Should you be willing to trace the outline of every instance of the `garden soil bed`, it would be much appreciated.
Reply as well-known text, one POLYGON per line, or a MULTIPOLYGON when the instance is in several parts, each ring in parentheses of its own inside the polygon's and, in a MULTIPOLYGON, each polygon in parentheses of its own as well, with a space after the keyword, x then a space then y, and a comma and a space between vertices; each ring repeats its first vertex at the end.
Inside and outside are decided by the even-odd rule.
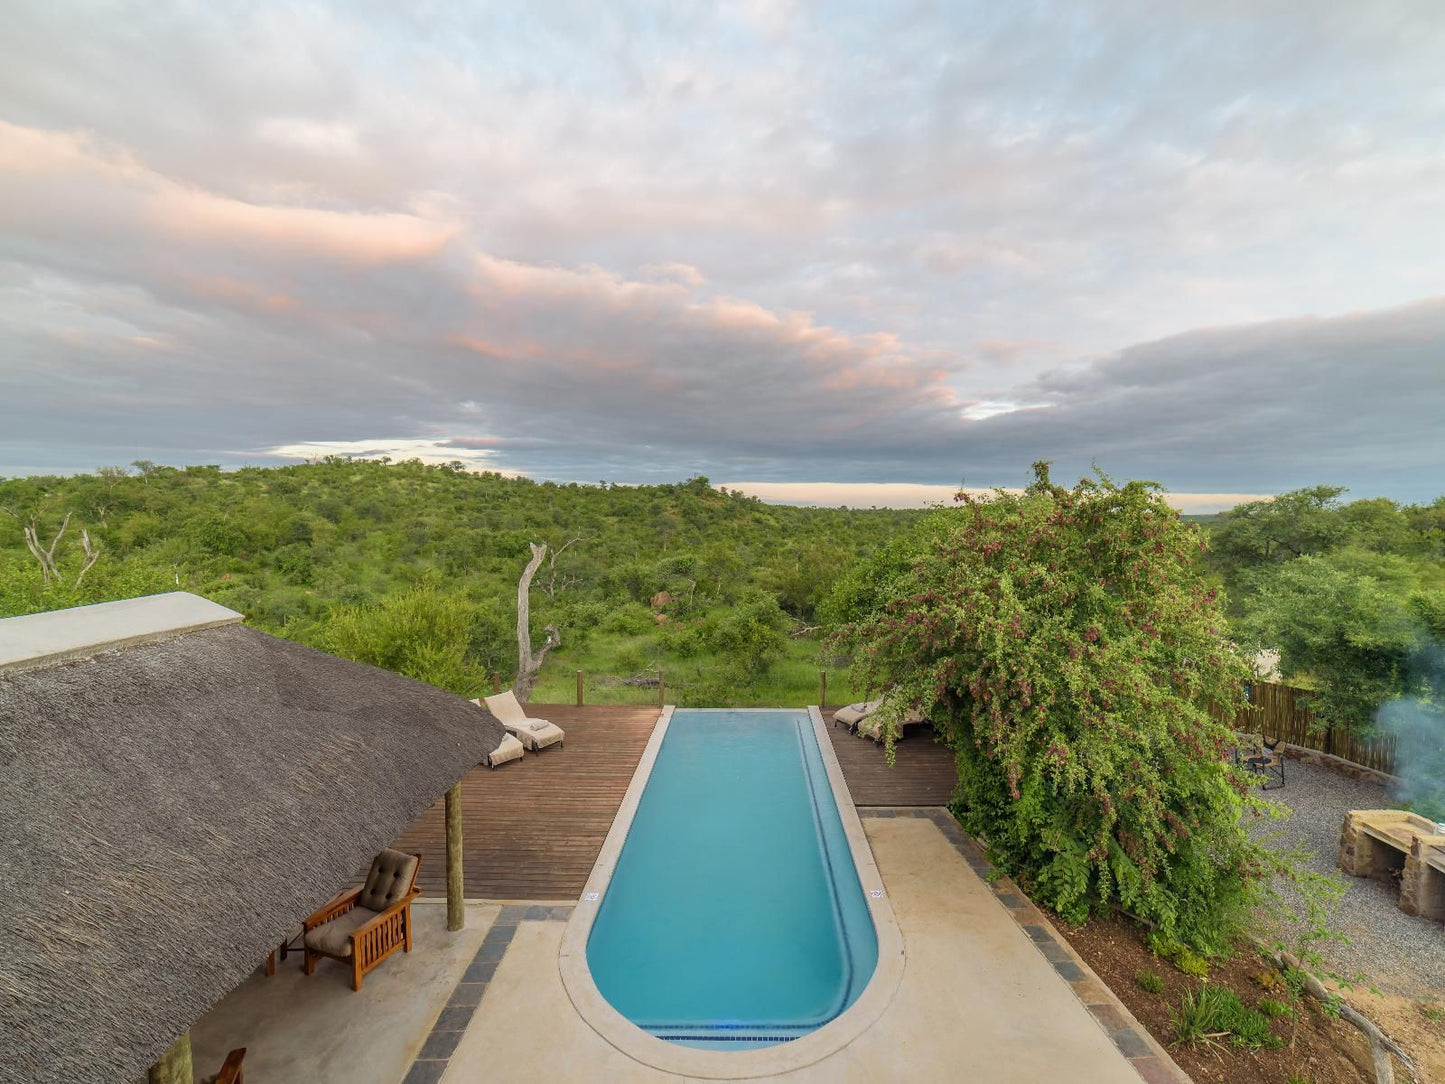
MULTIPOLYGON (((1133 922, 1120 918, 1097 918, 1078 928, 1058 925, 1070 944, 1197 1084, 1374 1084, 1369 1042, 1352 1024, 1325 1015, 1313 999, 1304 998, 1295 1016, 1275 1019, 1272 1031, 1283 1041, 1283 1047, 1252 1052, 1234 1046, 1209 1043, 1174 1046, 1173 1013, 1185 995, 1199 988, 1202 981, 1181 972, 1149 951, 1143 934, 1133 922), (1153 972, 1165 982, 1162 993, 1149 993, 1135 979, 1140 971, 1153 972)), ((1262 997, 1283 998, 1262 988, 1253 977, 1270 970, 1256 953, 1242 948, 1234 957, 1211 968, 1210 982, 1232 988, 1246 1005, 1255 1009, 1262 997)))

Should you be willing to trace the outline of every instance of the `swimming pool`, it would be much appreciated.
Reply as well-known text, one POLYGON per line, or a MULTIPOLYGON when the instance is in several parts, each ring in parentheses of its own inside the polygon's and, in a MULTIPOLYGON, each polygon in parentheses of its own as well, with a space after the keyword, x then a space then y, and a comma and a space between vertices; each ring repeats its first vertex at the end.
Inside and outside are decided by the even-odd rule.
POLYGON ((654 1036, 690 1046, 763 1045, 794 1039, 831 1021, 855 1001, 877 963, 877 940, 807 712, 801 711, 679 711, 675 712, 588 941, 587 959, 599 991, 623 1015, 654 1036))
POLYGON ((568 929, 562 949, 562 976, 577 1009, 614 1045, 650 1064, 695 1075, 723 1077, 758 1072, 771 1051, 784 1052, 787 1064, 807 1064, 842 1044, 880 1013, 902 972, 902 941, 817 711, 679 710, 664 714, 568 929), (878 970, 888 970, 891 984, 881 997, 869 983, 878 970))

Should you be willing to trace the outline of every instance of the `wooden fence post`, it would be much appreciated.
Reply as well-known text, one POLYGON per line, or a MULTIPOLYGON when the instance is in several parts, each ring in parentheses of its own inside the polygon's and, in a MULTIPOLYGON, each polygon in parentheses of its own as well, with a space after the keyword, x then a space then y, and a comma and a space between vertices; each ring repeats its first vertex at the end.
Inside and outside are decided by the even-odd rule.
POLYGON ((576 706, 580 707, 584 706, 584 679, 582 669, 576 670, 576 706))
POLYGON ((502 689, 501 676, 493 674, 493 681, 494 695, 501 693, 502 689))
POLYGON ((820 671, 820 689, 818 706, 821 709, 826 706, 827 686, 827 678, 826 671, 820 671))
POLYGON ((663 671, 659 668, 659 683, 658 704, 660 708, 665 705, 665 679, 663 671))
POLYGON ((461 784, 459 780, 448 790, 445 801, 446 863, 447 895, 447 929, 454 932, 463 929, 465 925, 461 784))

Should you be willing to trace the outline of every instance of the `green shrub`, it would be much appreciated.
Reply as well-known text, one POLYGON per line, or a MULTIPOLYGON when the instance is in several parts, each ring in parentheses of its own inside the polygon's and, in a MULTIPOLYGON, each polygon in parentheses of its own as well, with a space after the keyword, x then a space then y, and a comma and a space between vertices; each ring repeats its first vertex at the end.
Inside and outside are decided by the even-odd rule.
POLYGON ((1230 732, 1210 715, 1210 703, 1238 702, 1248 669, 1226 639, 1221 602, 1195 562, 1206 543, 1197 527, 1182 520, 1152 483, 1084 480, 1071 490, 1051 485, 1045 464, 1037 464, 1035 482, 1023 494, 964 499, 957 509, 926 519, 910 564, 887 566, 843 608, 866 614, 838 636, 859 658, 856 686, 893 689, 893 700, 926 710, 954 749, 959 775, 957 813, 966 831, 987 838, 994 858, 1038 900, 1074 922, 1117 904, 1151 922, 1168 938, 1206 955, 1225 950, 1285 860, 1249 838, 1243 820, 1251 801, 1223 762, 1230 732))
POLYGON ((645 658, 641 646, 633 642, 618 648, 613 657, 613 662, 620 676, 630 676, 642 670, 645 665, 645 658))
POLYGON ((374 606, 344 607, 333 612, 322 632, 320 647, 342 657, 384 668, 462 695, 475 696, 486 687, 485 670, 468 654, 471 609, 466 599, 423 582, 404 593, 386 597, 374 606))
POLYGON ((1165 988, 1163 977, 1152 971, 1141 970, 1136 973, 1136 982, 1145 991, 1154 994, 1161 994, 1165 988))
POLYGON ((732 607, 708 617, 701 634, 706 644, 723 656, 736 669, 743 680, 749 680, 766 671, 787 644, 782 630, 787 621, 774 597, 761 592, 752 592, 732 607))
POLYGON ((1207 961, 1189 947, 1181 942, 1165 938, 1156 933, 1150 936, 1149 946, 1156 955, 1171 962, 1182 973, 1196 977, 1207 979, 1209 975, 1209 966, 1207 961))
POLYGON ((1174 1015, 1175 1042, 1188 1045, 1227 1038, 1233 1044, 1249 1050, 1282 1046, 1281 1041, 1271 1032, 1269 1020, 1262 1014, 1245 1006, 1233 990, 1223 986, 1205 985, 1198 990, 1185 995, 1174 1015))
POLYGON ((654 621, 648 608, 639 604, 625 604, 611 611, 600 622, 600 631, 610 634, 634 636, 646 633, 654 627, 654 621))

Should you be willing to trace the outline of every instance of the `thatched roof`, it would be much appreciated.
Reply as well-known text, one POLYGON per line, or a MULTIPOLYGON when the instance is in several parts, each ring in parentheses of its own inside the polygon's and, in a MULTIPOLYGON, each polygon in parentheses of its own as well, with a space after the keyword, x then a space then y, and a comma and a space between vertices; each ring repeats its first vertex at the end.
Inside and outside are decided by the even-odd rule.
MULTIPOLYGON (((65 661, 37 667, 10 659, 0 670, 0 856, 9 890, 0 909, 0 1063, 7 1082, 133 1080, 203 1013, 265 960, 266 954, 498 743, 503 731, 494 718, 463 699, 388 672, 358 665, 233 624, 201 629, 82 657, 72 644, 65 661)), ((0 621, 0 641, 14 642, 23 618, 0 621)))

